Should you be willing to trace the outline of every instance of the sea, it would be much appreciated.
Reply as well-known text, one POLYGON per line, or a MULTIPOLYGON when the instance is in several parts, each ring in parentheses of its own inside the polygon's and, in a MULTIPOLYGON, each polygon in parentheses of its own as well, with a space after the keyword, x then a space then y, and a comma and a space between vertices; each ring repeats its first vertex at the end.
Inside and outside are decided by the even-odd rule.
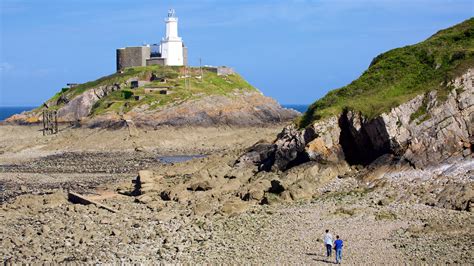
MULTIPOLYGON (((18 114, 24 111, 28 111, 33 109, 37 107, 28 106, 24 106, 22 107, 0 107, 0 121, 1 121, 15 114, 18 114)), ((302 113, 303 113, 308 109, 309 105, 299 104, 289 104, 287 105, 282 105, 284 108, 293 109, 302 113)))
POLYGON ((306 112, 309 107, 309 105, 307 104, 283 104, 282 107, 289 109, 293 109, 302 113, 306 112))
POLYGON ((0 121, 4 120, 9 117, 15 114, 18 114, 24 111, 28 111, 33 109, 37 107, 28 106, 16 107, 7 106, 9 107, 0 107, 0 121))

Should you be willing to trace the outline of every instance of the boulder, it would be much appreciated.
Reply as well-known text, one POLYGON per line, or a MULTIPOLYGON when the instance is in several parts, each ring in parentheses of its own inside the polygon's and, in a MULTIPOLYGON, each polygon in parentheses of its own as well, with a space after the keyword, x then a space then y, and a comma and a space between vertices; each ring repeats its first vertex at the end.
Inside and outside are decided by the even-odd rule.
POLYGON ((158 192, 159 190, 159 183, 158 183, 161 178, 161 176, 157 176, 155 177, 152 171, 146 170, 141 170, 138 175, 136 179, 132 181, 134 184, 134 189, 132 193, 132 195, 141 195, 147 193, 154 192, 158 192))
POLYGON ((299 200, 307 200, 312 198, 313 194, 313 185, 307 181, 303 180, 301 180, 296 183, 292 184, 288 189, 289 192, 292 199, 296 201, 299 200))
POLYGON ((443 189, 437 196, 434 205, 440 207, 451 209, 460 210, 471 211, 471 206, 474 201, 474 186, 473 182, 468 184, 461 184, 463 185, 456 184, 452 184, 446 185, 443 189))
POLYGON ((231 216, 237 215, 246 211, 249 207, 250 206, 246 203, 238 199, 234 199, 228 201, 223 204, 220 210, 223 214, 231 216))
POLYGON ((258 142, 246 151, 236 162, 235 167, 241 167, 251 165, 258 166, 258 171, 263 171, 278 170, 283 171, 296 165, 309 161, 308 155, 305 151, 305 144, 314 139, 315 135, 314 131, 311 128, 306 130, 298 131, 293 124, 284 128, 282 132, 277 136, 277 140, 273 143, 258 142))
POLYGON ((265 192, 269 190, 271 187, 271 182, 268 180, 264 179, 260 179, 247 185, 239 194, 240 198, 243 200, 247 201, 254 200, 259 201, 263 199, 265 192))
POLYGON ((213 188, 213 186, 209 180, 205 180, 201 181, 198 181, 191 184, 187 189, 191 191, 205 191, 209 190, 213 188))

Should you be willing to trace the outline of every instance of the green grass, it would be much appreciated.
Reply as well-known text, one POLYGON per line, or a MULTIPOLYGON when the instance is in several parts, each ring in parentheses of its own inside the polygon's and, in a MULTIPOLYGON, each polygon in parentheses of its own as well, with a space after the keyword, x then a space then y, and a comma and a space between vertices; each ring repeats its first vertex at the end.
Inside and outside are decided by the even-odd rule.
MULTIPOLYGON (((240 75, 236 74, 224 76, 219 76, 215 73, 204 70, 204 76, 202 80, 198 77, 199 73, 195 67, 190 69, 190 77, 187 78, 187 87, 184 78, 180 78, 179 68, 175 67, 154 67, 147 67, 133 68, 133 71, 126 69, 127 76, 126 80, 137 75, 143 77, 152 73, 161 78, 166 78, 166 83, 162 83, 158 81, 154 81, 142 87, 134 89, 125 89, 114 92, 99 100, 93 107, 92 114, 97 115, 109 112, 117 112, 117 105, 121 105, 121 110, 125 113, 140 105, 148 105, 148 109, 157 109, 181 103, 185 101, 194 100, 207 96, 214 95, 224 95, 232 98, 232 93, 239 91, 256 91, 256 89, 243 79, 240 75), (159 92, 145 93, 145 87, 169 87, 171 94, 160 94, 159 92), (125 98, 123 93, 130 90, 134 96, 143 96, 138 102, 134 97, 125 98), (136 72, 137 68, 141 72, 136 72), (157 74, 157 70, 161 71, 157 74), (133 75, 128 74, 133 73, 133 75)), ((112 80, 117 78, 107 79, 100 81, 113 84, 112 80)))
MULTIPOLYGON (((102 114, 108 112, 117 112, 122 111, 126 113, 136 106, 147 104, 150 109, 156 109, 179 103, 185 101, 196 99, 211 95, 223 95, 231 97, 234 92, 239 91, 256 91, 256 89, 243 79, 240 75, 236 74, 224 76, 219 76, 215 73, 203 69, 204 76, 203 80, 199 78, 200 72, 197 68, 188 68, 188 86, 185 85, 185 79, 182 78, 184 71, 184 67, 156 66, 148 66, 144 67, 134 67, 125 69, 122 73, 115 73, 111 75, 100 78, 94 81, 87 82, 70 89, 65 90, 63 89, 50 99, 49 102, 55 104, 62 92, 70 100, 88 90, 102 86, 121 84, 132 78, 137 78, 142 80, 147 79, 153 75, 158 79, 166 79, 166 84, 159 81, 154 81, 143 87, 134 89, 126 88, 113 92, 102 98, 93 106, 92 113, 94 115, 102 114), (159 94, 159 92, 145 93, 144 87, 158 87, 169 87, 172 93, 167 95, 159 94), (143 96, 140 100, 136 101, 134 96, 143 96)), ((58 109, 63 105, 52 105, 52 109, 58 109)))
POLYGON ((298 121, 299 127, 303 128, 318 120, 339 114, 345 110, 352 110, 360 112, 369 119, 377 116, 411 99, 417 95, 433 90, 438 90, 439 99, 446 97, 450 88, 448 82, 463 73, 469 68, 474 66, 474 17, 453 27, 440 31, 425 41, 417 44, 391 50, 374 58, 369 67, 362 75, 347 86, 331 91, 325 96, 312 104, 308 110, 298 121))
POLYGON ((424 97, 422 101, 422 105, 416 111, 410 115, 410 122, 415 120, 416 119, 420 118, 420 121, 417 123, 420 123, 430 118, 430 116, 428 112, 427 114, 428 108, 428 96, 426 95, 424 95, 424 97))

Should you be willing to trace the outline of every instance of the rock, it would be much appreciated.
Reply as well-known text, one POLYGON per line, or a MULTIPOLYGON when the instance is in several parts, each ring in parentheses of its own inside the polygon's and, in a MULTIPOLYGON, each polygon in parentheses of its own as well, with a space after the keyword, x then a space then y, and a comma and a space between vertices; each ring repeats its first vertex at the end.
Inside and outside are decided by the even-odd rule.
POLYGON ((381 199, 377 202, 377 205, 382 206, 387 206, 389 203, 389 201, 385 198, 381 199))
POLYGON ((272 205, 277 204, 283 201, 284 201, 284 199, 280 197, 279 196, 279 195, 269 192, 266 192, 264 197, 262 199, 260 203, 260 204, 265 205, 272 205))
POLYGON ((443 189, 436 198, 434 205, 440 207, 451 209, 470 211, 471 205, 474 201, 474 184, 470 183, 468 184, 464 184, 460 186, 459 184, 453 184, 445 185, 443 189))
POLYGON ((194 183, 190 185, 187 189, 193 191, 206 191, 212 189, 213 187, 211 184, 211 182, 207 180, 203 181, 199 181, 194 183))
POLYGON ((35 234, 37 233, 30 227, 26 227, 24 230, 22 235, 26 238, 30 238, 31 237, 35 234))
POLYGON ((379 157, 388 154, 396 156, 401 162, 406 161, 416 167, 424 167, 442 162, 452 158, 470 156, 474 129, 474 84, 474 70, 472 68, 452 82, 454 89, 447 96, 446 100, 440 101, 435 90, 425 95, 419 95, 395 108, 374 118, 369 119, 354 111, 346 110, 342 114, 317 121, 303 130, 299 130, 292 126, 285 127, 273 143, 257 143, 243 154, 236 162, 236 168, 245 165, 257 165, 259 171, 280 170, 285 170, 309 161, 338 163, 344 160, 351 165, 358 165, 367 166, 379 157), (422 107, 425 115, 419 118, 413 116, 422 107))
POLYGON ((263 141, 259 141, 259 142, 255 144, 247 150, 243 156, 242 156, 236 161, 235 166, 242 167, 248 165, 253 165, 257 166, 258 171, 266 171, 270 170, 275 160, 275 154, 276 146, 275 144, 267 143, 263 141))
POLYGON ((306 200, 311 199, 313 194, 312 185, 308 182, 304 180, 301 180, 296 183, 291 185, 288 189, 292 199, 297 201, 298 200, 306 200))
POLYGON ((280 180, 272 180, 271 182, 271 186, 268 192, 276 194, 279 194, 285 191, 285 189, 280 180))
POLYGON ((145 203, 148 208, 154 212, 158 212, 162 210, 165 206, 164 202, 163 201, 153 200, 154 201, 150 201, 146 203, 145 203))
POLYGON ((275 162, 272 168, 278 170, 286 170, 292 166, 297 165, 309 161, 309 157, 305 150, 306 144, 313 140, 316 136, 314 129, 310 128, 299 131, 293 126, 288 126, 283 129, 283 131, 277 136, 277 140, 275 142, 276 147, 275 156, 275 162))
POLYGON ((246 201, 253 200, 259 201, 263 199, 265 192, 269 190, 271 188, 271 184, 269 180, 263 179, 261 179, 254 182, 253 182, 244 188, 239 194, 239 195, 241 199, 246 201))
POLYGON ((111 224, 111 221, 107 219, 102 219, 102 221, 101 219, 99 223, 102 224, 111 224))
POLYGON ((138 203, 147 204, 155 200, 154 199, 154 198, 148 194, 144 195, 141 195, 135 198, 135 201, 138 203))
POLYGON ((159 182, 162 177, 158 176, 154 176, 154 172, 147 170, 140 170, 136 179, 132 181, 134 184, 134 189, 131 194, 134 195, 141 195, 147 193, 154 192, 158 192, 159 190, 159 182))
POLYGON ((143 183, 153 182, 153 177, 154 175, 152 171, 146 170, 143 170, 139 171, 137 179, 138 182, 143 183))
POLYGON ((238 92, 237 90, 233 96, 214 95, 191 101, 185 101, 166 108, 148 112, 136 111, 132 110, 129 114, 137 126, 142 126, 155 127, 164 125, 177 126, 204 126, 227 125, 242 126, 261 125, 269 123, 276 123, 285 121, 289 121, 299 115, 296 111, 283 108, 272 99, 264 96, 258 92, 238 92))
POLYGON ((293 165, 297 165, 309 161, 309 157, 305 151, 305 145, 315 137, 315 132, 311 129, 304 130, 300 132, 292 125, 291 125, 284 128, 282 132, 277 136, 277 140, 273 143, 257 143, 249 149, 236 161, 235 166, 240 167, 251 165, 255 165, 258 166, 258 171, 281 170, 285 170, 293 165))
POLYGON ((197 202, 192 209, 194 214, 199 216, 203 216, 206 214, 211 212, 212 211, 212 207, 210 203, 208 202, 197 202))
POLYGON ((287 191, 283 191, 280 195, 281 200, 287 202, 291 201, 292 200, 290 192, 286 190, 287 191))
POLYGON ((248 208, 248 204, 245 203, 245 202, 238 200, 231 200, 226 202, 225 202, 221 208, 221 212, 224 214, 231 216, 239 214, 246 211, 248 208))
MULTIPOLYGON (((219 125, 228 126, 253 126, 290 121, 301 114, 295 110, 283 108, 273 99, 265 96, 257 90, 249 90, 236 87, 233 91, 222 94, 220 90, 213 91, 209 94, 197 94, 191 99, 176 99, 163 107, 157 108, 151 103, 142 103, 129 109, 123 108, 116 110, 107 109, 103 114, 93 114, 92 110, 99 101, 113 92, 131 86, 126 83, 122 84, 117 83, 108 85, 99 85, 89 89, 77 95, 67 92, 63 93, 58 100, 51 100, 45 103, 45 107, 58 109, 58 120, 62 122, 73 122, 93 128, 115 128, 124 127, 128 124, 121 115, 126 115, 128 121, 132 121, 138 127, 149 127, 154 128, 165 125, 172 126, 215 126, 219 125)), ((21 115, 16 115, 9 118, 7 122, 18 123, 36 123, 42 120, 40 111, 35 110, 21 115)), ((130 77, 129 80, 138 80, 140 77, 130 77)), ((130 102, 126 101, 123 107, 130 106, 130 102)), ((109 77, 104 77, 103 81, 110 81, 109 77)), ((158 97, 154 103, 160 102, 158 97)))
POLYGON ((471 151, 470 149, 464 149, 462 154, 465 158, 466 157, 470 156, 472 152, 471 151))
POLYGON ((117 229, 112 229, 110 235, 113 236, 120 236, 121 235, 121 231, 117 229))

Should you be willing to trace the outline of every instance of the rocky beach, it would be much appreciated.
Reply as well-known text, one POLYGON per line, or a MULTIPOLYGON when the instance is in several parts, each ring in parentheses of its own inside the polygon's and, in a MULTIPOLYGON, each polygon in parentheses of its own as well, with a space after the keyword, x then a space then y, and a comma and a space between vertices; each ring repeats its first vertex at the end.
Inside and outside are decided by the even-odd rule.
POLYGON ((174 9, 168 11, 166 37, 161 43, 167 53, 152 53, 150 45, 117 49, 117 72, 82 84, 70 83, 35 109, 11 116, 0 124, 0 254, 5 265, 37 263, 126 264, 334 264, 334 257, 325 258, 324 233, 326 229, 344 239, 343 264, 474 264, 474 214, 474 17, 440 31, 419 43, 391 50, 376 56, 360 77, 343 87, 331 91, 311 104, 304 113, 282 107, 277 101, 264 95, 230 67, 187 66, 187 50, 177 33, 177 19, 174 9))
MULTIPOLYGON (((141 130, 132 138, 128 130, 63 129, 60 134, 43 137, 37 126, 1 126, 1 179, 3 199, 1 213, 2 256, 6 262, 66 262, 71 261, 95 263, 149 263, 159 261, 171 263, 297 263, 317 264, 324 263, 322 235, 325 228, 344 236, 346 243, 345 262, 353 264, 368 263, 396 263, 402 261, 413 263, 470 263, 474 257, 468 241, 473 238, 471 227, 473 220, 472 212, 453 210, 453 205, 433 207, 443 183, 452 183, 456 187, 464 185, 472 194, 472 175, 474 168, 472 160, 442 167, 422 170, 399 169, 385 172, 390 174, 374 183, 357 176, 362 172, 354 168, 347 174, 338 178, 335 170, 308 163, 280 174, 263 172, 256 175, 252 169, 235 168, 236 159, 256 142, 272 141, 283 125, 260 128, 213 128, 141 130), (115 209, 116 213, 91 205, 74 204, 68 200, 67 191, 78 192, 115 209), (162 155, 199 154, 207 156, 178 163, 162 163, 157 158, 162 155), (151 177, 154 186, 133 196, 135 178, 141 169, 142 182, 151 177), (284 191, 269 193, 273 187, 284 191), (440 185, 440 175, 448 176, 440 185), (187 131, 186 138, 176 137, 187 131)), ((459 197, 444 196, 445 203, 459 197)))

